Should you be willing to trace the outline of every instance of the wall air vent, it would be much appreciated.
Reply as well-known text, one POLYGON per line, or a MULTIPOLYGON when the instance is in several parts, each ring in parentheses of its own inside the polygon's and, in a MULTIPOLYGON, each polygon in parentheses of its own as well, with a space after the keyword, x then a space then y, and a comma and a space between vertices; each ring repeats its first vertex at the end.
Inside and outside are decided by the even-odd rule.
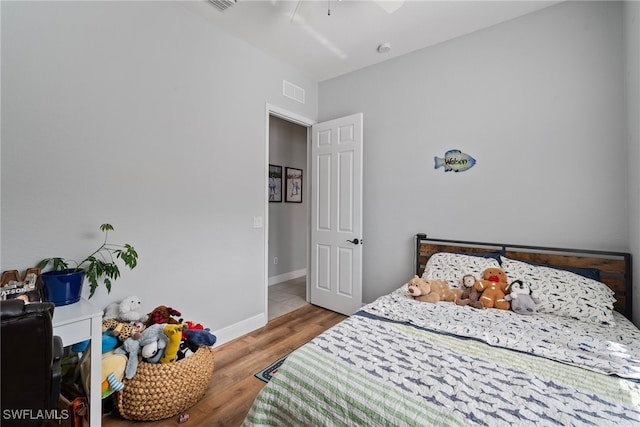
POLYGON ((295 100, 303 104, 305 103, 305 91, 304 89, 289 82, 283 79, 283 95, 287 97, 295 100))
POLYGON ((221 11, 224 11, 235 4, 237 0, 209 0, 213 5, 221 11))

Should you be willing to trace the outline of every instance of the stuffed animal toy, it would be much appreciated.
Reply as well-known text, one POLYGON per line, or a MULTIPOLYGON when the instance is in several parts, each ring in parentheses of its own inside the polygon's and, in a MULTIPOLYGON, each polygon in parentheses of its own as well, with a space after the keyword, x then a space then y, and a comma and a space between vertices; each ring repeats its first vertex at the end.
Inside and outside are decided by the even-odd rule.
MULTIPOLYGON (((107 332, 103 330, 102 339, 102 353, 105 353, 115 348, 119 344, 116 338, 112 336, 107 332)), ((84 340, 71 346, 71 351, 81 353, 85 352, 89 348, 90 340, 84 340)))
POLYGON ((187 329, 185 328, 184 332, 186 335, 185 343, 186 342, 190 350, 194 352, 201 346, 213 346, 217 340, 216 336, 211 333, 208 329, 187 329))
POLYGON ((123 345, 115 349, 113 353, 119 354, 123 354, 128 357, 125 369, 125 378, 132 379, 136 372, 139 361, 140 343, 137 339, 131 337, 123 342, 123 345))
POLYGON ((101 396, 103 399, 115 392, 121 391, 124 387, 122 381, 126 369, 127 357, 122 354, 116 354, 113 352, 104 354, 102 358, 101 396))
MULTIPOLYGON (((124 387, 122 380, 124 376, 128 359, 125 354, 117 353, 113 350, 102 353, 101 368, 101 398, 105 398, 115 392, 122 390, 124 387)), ((90 389, 91 375, 90 363, 91 359, 90 350, 82 358, 79 363, 78 367, 80 371, 81 378, 81 382, 87 394, 90 389)))
POLYGON ((509 286, 510 293, 505 296, 505 300, 509 301, 511 305, 511 309, 518 314, 533 314, 536 312, 535 301, 531 295, 531 290, 528 284, 523 283, 521 280, 514 280, 509 286))
POLYGON ((179 324, 165 324, 163 330, 165 334, 168 338, 168 343, 164 351, 164 353, 160 359, 160 363, 168 363, 177 361, 178 356, 177 356, 182 338, 182 333, 183 325, 179 324))
POLYGON ((182 322, 170 316, 181 316, 180 312, 170 307, 164 306, 157 306, 152 312, 148 313, 148 317, 145 326, 150 326, 154 324, 160 324, 164 323, 173 324, 178 324, 182 322))
POLYGON ((194 351, 192 351, 187 342, 188 341, 182 340, 180 344, 180 346, 177 355, 178 360, 185 359, 183 358, 189 357, 194 354, 194 351))
POLYGON ((105 309, 104 318, 116 319, 127 322, 145 322, 147 317, 137 311, 141 304, 141 301, 136 295, 130 296, 117 303, 112 303, 105 309))
POLYGON ((165 324, 156 324, 149 327, 142 331, 140 335, 140 342, 141 348, 140 353, 144 361, 151 363, 158 363, 168 345, 169 339, 164 332, 164 328, 165 324))
POLYGON ((145 361, 151 363, 157 363, 160 359, 168 342, 168 338, 163 330, 165 324, 156 324, 145 329, 139 334, 124 341, 121 347, 116 348, 115 353, 120 354, 128 354, 128 359, 125 371, 125 377, 130 380, 135 375, 140 357, 145 361))
POLYGON ((186 329, 195 330, 195 329, 199 330, 203 330, 205 329, 203 325, 199 323, 195 323, 192 321, 185 321, 184 324, 186 329))
POLYGON ((102 328, 103 332, 109 332, 112 336, 116 337, 119 341, 124 342, 128 338, 143 330, 145 325, 139 322, 122 322, 112 318, 104 318, 102 328))
POLYGON ((494 308, 507 310, 511 307, 509 301, 505 300, 505 295, 507 291, 508 282, 506 273, 502 269, 495 267, 485 269, 482 275, 482 279, 475 282, 474 287, 477 291, 482 292, 479 300, 486 308, 494 308))
POLYGON ((416 275, 408 282, 408 292, 418 301, 434 303, 441 301, 453 301, 461 295, 462 291, 461 289, 451 289, 448 282, 441 280, 427 279, 423 279, 416 275))
POLYGON ((462 281, 463 290, 461 296, 455 299, 455 304, 462 306, 469 306, 478 309, 484 309, 484 306, 479 300, 481 294, 474 286, 476 281, 476 277, 470 274, 468 274, 463 276, 462 281))
POLYGON ((103 332, 102 337, 102 352, 103 354, 108 352, 113 349, 119 344, 117 339, 106 332, 103 332))
POLYGON ((183 323, 184 327, 182 333, 182 339, 183 341, 187 339, 187 333, 186 335, 187 330, 203 330, 205 329, 203 325, 199 323, 197 323, 190 321, 184 321, 183 323))
POLYGON ((102 382, 102 398, 108 397, 111 393, 120 391, 125 387, 121 380, 117 378, 114 372, 109 372, 105 378, 107 379, 102 382))

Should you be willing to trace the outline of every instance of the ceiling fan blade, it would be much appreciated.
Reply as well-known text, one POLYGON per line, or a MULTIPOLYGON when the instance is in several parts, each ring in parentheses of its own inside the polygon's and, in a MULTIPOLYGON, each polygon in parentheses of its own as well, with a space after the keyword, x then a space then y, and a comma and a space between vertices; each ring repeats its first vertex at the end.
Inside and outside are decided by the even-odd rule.
POLYGON ((291 23, 299 24, 303 25, 307 23, 313 19, 309 18, 312 17, 315 10, 317 8, 318 2, 314 0, 311 1, 307 0, 298 0, 292 13, 291 18, 291 23))
POLYGON ((404 0, 374 0, 375 3, 388 13, 390 14, 396 11, 403 6, 404 2, 404 0))
POLYGON ((298 0, 291 16, 291 20, 290 18, 291 23, 294 23, 298 14, 298 12, 302 2, 302 0, 298 0))

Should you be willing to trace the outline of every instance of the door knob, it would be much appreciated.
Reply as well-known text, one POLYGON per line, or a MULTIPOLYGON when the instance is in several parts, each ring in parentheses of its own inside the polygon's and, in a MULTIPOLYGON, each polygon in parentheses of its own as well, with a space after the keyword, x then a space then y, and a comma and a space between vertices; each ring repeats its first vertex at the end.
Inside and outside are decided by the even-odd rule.
POLYGON ((353 240, 348 240, 346 241, 357 245, 358 243, 359 245, 360 241, 358 238, 354 238, 353 240))

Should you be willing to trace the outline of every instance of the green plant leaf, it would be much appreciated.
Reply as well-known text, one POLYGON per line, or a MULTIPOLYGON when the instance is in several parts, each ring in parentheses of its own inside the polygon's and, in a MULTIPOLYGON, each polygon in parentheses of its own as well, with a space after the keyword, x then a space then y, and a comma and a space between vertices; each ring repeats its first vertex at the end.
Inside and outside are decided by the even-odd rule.
POLYGON ((94 294, 98 286, 98 284, 95 276, 87 276, 87 280, 89 281, 90 288, 90 292, 89 297, 90 299, 94 294))
POLYGON ((103 231, 114 230, 113 226, 111 224, 105 223, 100 226, 100 230, 103 231))
MULTIPOLYGON (((108 236, 108 231, 115 230, 111 224, 106 223, 100 225, 100 230, 104 232, 104 241, 98 248, 79 263, 76 263, 75 271, 81 270, 85 272, 85 276, 89 282, 90 290, 89 299, 93 296, 101 281, 104 285, 109 294, 112 286, 112 280, 116 280, 120 275, 120 270, 115 260, 121 259, 125 265, 132 269, 137 266, 138 254, 130 244, 118 245, 111 244, 107 242, 108 236)), ((37 266, 44 269, 49 264, 52 270, 61 270, 69 268, 68 262, 64 258, 57 257, 44 259, 37 266)))
POLYGON ((47 258, 40 261, 37 266, 43 270, 47 265, 51 264, 52 271, 58 271, 70 268, 69 267, 68 264, 63 258, 56 257, 54 258, 47 258))
POLYGON ((125 250, 118 250, 114 251, 114 252, 118 258, 122 259, 125 264, 131 269, 136 268, 138 255, 134 248, 128 244, 124 244, 125 250))

